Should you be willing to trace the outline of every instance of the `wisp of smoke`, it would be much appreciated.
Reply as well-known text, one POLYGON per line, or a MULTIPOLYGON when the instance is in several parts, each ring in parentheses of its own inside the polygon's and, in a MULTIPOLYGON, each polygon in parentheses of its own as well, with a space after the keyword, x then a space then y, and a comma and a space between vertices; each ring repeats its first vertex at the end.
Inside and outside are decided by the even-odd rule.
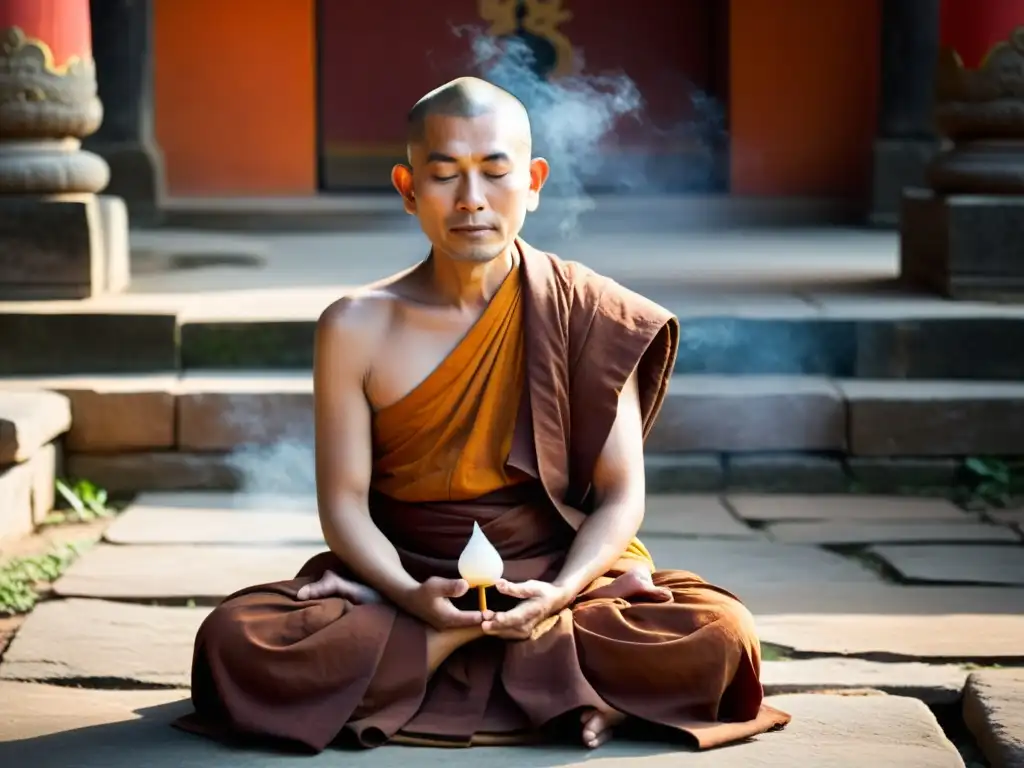
POLYGON ((226 463, 234 478, 238 490, 255 495, 280 495, 298 492, 308 494, 315 491, 314 427, 312 410, 303 395, 278 400, 278 407, 269 409, 259 400, 236 399, 220 418, 230 433, 245 437, 243 443, 237 446, 226 459, 226 463))
POLYGON ((313 442, 295 439, 282 439, 268 445, 252 443, 236 447, 225 460, 233 474, 238 490, 249 494, 273 496, 295 494, 312 495, 315 491, 315 459, 313 442))
POLYGON ((602 148, 614 131, 617 122, 623 118, 640 119, 643 100, 635 83, 626 74, 572 75, 549 81, 536 72, 536 56, 524 40, 516 37, 501 39, 485 34, 479 28, 455 28, 456 35, 471 35, 472 67, 479 76, 509 91, 524 103, 530 115, 534 142, 534 153, 551 161, 551 174, 544 193, 559 198, 568 211, 558 228, 564 237, 574 232, 580 214, 593 207, 593 201, 586 192, 587 182, 599 176, 602 170, 602 148))
POLYGON ((536 54, 521 36, 494 37, 477 26, 452 27, 456 36, 470 39, 470 58, 465 69, 515 94, 529 110, 533 132, 535 154, 546 157, 551 163, 551 175, 545 189, 545 197, 555 198, 564 215, 558 225, 558 233, 565 238, 577 233, 580 215, 594 208, 594 202, 588 191, 592 186, 650 193, 663 190, 669 178, 673 188, 707 188, 714 185, 714 175, 720 171, 716 156, 725 136, 725 118, 720 103, 688 82, 682 74, 664 73, 663 80, 676 79, 680 98, 689 100, 691 117, 671 126, 652 126, 639 87, 625 72, 586 74, 582 51, 575 50, 575 74, 547 80, 541 73, 536 54), (615 145, 617 129, 630 122, 643 123, 643 133, 667 144, 690 147, 684 155, 646 155, 642 152, 623 152, 615 145))

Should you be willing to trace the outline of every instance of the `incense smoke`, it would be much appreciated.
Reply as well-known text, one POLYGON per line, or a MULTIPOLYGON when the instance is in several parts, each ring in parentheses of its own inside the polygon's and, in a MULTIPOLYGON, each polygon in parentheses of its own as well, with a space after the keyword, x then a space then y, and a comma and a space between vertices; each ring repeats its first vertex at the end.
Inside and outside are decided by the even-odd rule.
POLYGON ((708 187, 716 167, 716 149, 721 145, 725 130, 723 113, 716 101, 677 77, 679 98, 689 98, 693 118, 671 127, 651 126, 649 116, 645 114, 645 101, 636 83, 624 73, 586 74, 582 52, 576 50, 576 74, 549 80, 543 76, 536 54, 522 37, 494 37, 475 27, 459 27, 452 30, 458 36, 470 36, 471 56, 465 69, 511 92, 525 104, 531 118, 535 155, 546 157, 551 164, 551 175, 543 193, 566 212, 557 229, 564 238, 576 233, 580 215, 594 208, 594 201, 588 191, 597 187, 610 192, 652 194, 708 187), (617 129, 632 123, 643 124, 646 134, 671 143, 686 143, 699 151, 685 155, 685 160, 670 156, 652 157, 641 153, 615 152, 617 129), (649 164, 659 163, 657 175, 649 164), (673 179, 669 190, 665 178, 673 179))
POLYGON ((525 41, 516 37, 504 40, 478 33, 472 40, 474 67, 481 77, 508 90, 524 103, 530 115, 535 155, 546 157, 551 163, 551 175, 545 189, 547 195, 558 198, 569 209, 558 230, 566 236, 575 228, 580 213, 593 207, 593 201, 585 192, 587 182, 599 177, 603 169, 601 149, 604 142, 612 134, 617 121, 624 117, 639 118, 643 100, 634 82, 624 74, 595 76, 574 75, 554 81, 545 80, 536 71, 536 57, 525 41))

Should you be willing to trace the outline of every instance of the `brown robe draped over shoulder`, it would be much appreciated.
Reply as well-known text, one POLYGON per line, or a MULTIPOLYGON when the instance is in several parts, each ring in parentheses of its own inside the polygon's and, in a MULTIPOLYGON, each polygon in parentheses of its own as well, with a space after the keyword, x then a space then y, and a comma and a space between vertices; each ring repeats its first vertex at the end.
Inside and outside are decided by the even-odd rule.
MULTIPOLYGON (((428 678, 425 624, 388 604, 355 605, 341 598, 297 601, 297 590, 329 569, 349 573, 330 551, 312 558, 294 579, 246 588, 230 596, 208 616, 197 634, 192 673, 193 713, 175 722, 181 728, 215 737, 242 734, 282 737, 320 752, 346 730, 367 748, 389 742, 461 746, 519 740, 561 717, 585 707, 610 706, 637 719, 688 733, 699 749, 723 745, 786 725, 790 716, 765 705, 759 677, 760 649, 750 614, 735 596, 686 571, 656 570, 645 547, 635 538, 614 568, 524 642, 482 638, 459 649, 428 678), (670 603, 591 597, 586 593, 637 566, 651 570, 654 583, 673 591, 670 603)), ((372 519, 395 546, 407 570, 419 580, 434 575, 458 578, 457 561, 476 520, 503 557, 506 579, 554 579, 588 509, 592 473, 616 414, 617 398, 631 372, 637 372, 645 437, 649 433, 664 399, 677 352, 679 322, 663 308, 580 265, 562 261, 517 241, 521 258, 471 330, 452 353, 411 393, 374 415, 374 476, 370 502, 372 519)))

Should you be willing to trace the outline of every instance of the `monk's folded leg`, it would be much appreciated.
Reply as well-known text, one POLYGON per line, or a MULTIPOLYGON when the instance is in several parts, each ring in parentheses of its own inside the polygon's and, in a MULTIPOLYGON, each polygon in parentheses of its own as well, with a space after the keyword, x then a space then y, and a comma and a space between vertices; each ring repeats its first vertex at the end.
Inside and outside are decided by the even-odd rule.
POLYGON ((655 571, 653 585, 671 591, 671 601, 603 597, 589 600, 586 595, 573 607, 574 630, 584 676, 612 707, 633 717, 689 732, 702 748, 737 739, 737 734, 753 735, 783 724, 789 717, 763 706, 763 689, 759 681, 760 649, 752 615, 734 595, 684 571, 655 571))
POLYGON ((192 698, 197 713, 178 722, 181 727, 213 736, 241 733, 282 738, 300 743, 316 751, 324 749, 347 725, 359 738, 365 731, 373 744, 392 735, 416 712, 425 692, 428 677, 427 626, 387 604, 355 605, 342 598, 297 601, 294 594, 304 580, 260 586, 231 596, 210 613, 197 634, 192 673, 192 698))

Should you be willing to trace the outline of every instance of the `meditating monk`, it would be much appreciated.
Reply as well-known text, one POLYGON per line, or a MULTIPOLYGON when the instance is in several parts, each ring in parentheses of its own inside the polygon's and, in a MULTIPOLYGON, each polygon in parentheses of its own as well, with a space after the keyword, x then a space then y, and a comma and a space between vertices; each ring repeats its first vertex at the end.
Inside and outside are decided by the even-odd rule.
POLYGON ((311 559, 295 578, 240 590, 212 611, 197 634, 192 675, 194 712, 176 723, 183 728, 213 736, 245 734, 283 738, 318 752, 345 735, 365 747, 394 743, 455 746, 509 743, 563 735, 567 726, 591 749, 630 725, 687 736, 699 749, 719 746, 781 727, 790 716, 763 704, 759 644, 750 614, 735 596, 686 571, 658 570, 637 535, 645 511, 644 444, 665 396, 677 352, 679 323, 667 310, 582 266, 533 249, 518 236, 528 211, 536 210, 550 167, 533 154, 528 113, 514 96, 481 80, 460 78, 424 96, 409 113, 408 163, 396 166, 391 177, 408 213, 417 216, 431 247, 426 259, 402 273, 345 296, 326 309, 318 324, 314 365, 317 497, 327 551, 311 559), (456 565, 476 523, 501 555, 505 568, 484 610, 456 565))

